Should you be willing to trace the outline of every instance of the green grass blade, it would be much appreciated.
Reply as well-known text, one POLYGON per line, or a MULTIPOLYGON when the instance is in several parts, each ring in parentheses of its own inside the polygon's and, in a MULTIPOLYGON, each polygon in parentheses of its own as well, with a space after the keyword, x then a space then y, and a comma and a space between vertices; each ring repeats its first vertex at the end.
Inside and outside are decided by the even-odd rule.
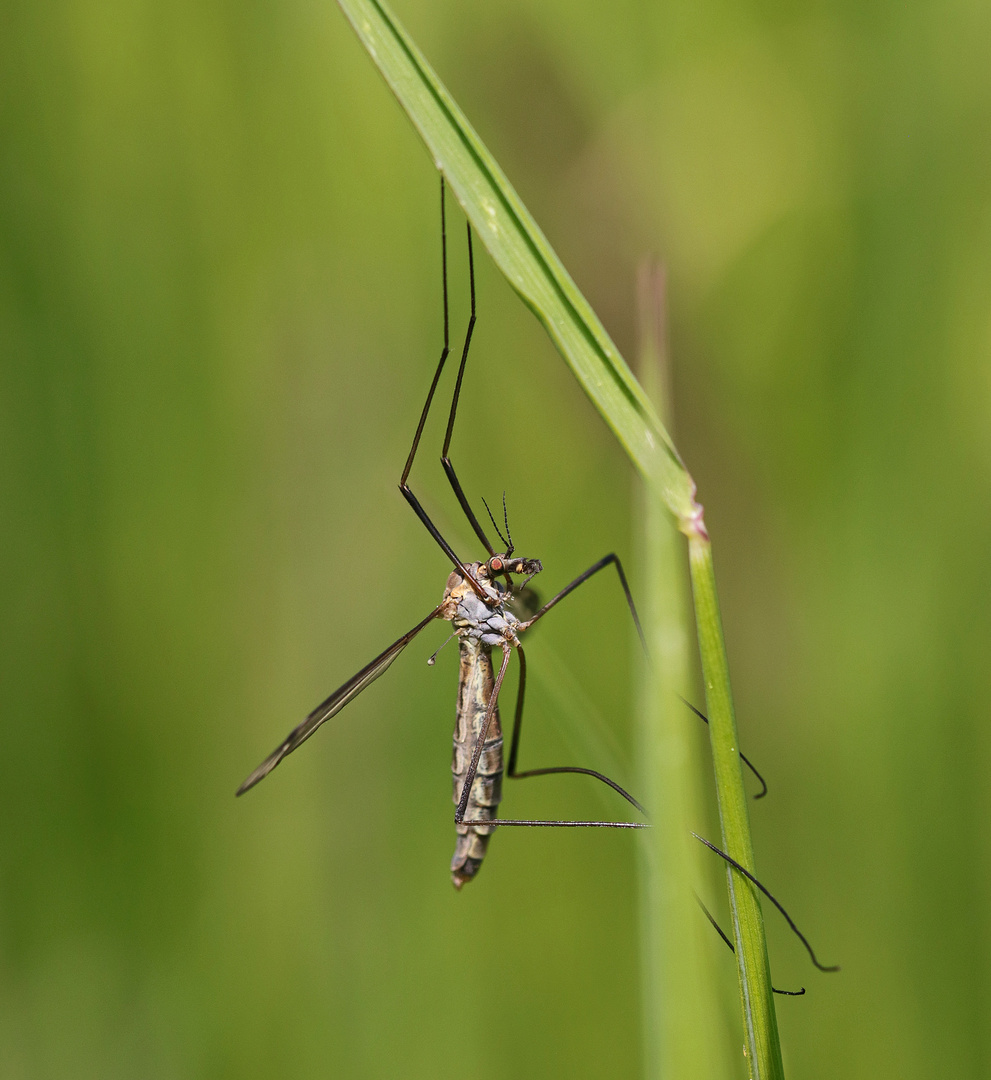
POLYGON ((420 52, 385 5, 374 0, 339 0, 342 9, 426 144, 477 233, 508 281, 541 321, 593 403, 619 439, 640 472, 659 493, 677 520, 689 520, 695 512, 694 487, 653 407, 599 321, 504 174, 420 52))
MULTIPOLYGON (((712 722, 710 728, 725 849, 744 866, 753 867, 751 844, 743 789, 722 639, 711 569, 711 552, 693 482, 650 401, 509 182, 414 43, 381 0, 337 0, 420 135, 494 261, 544 326, 587 394, 628 453, 656 499, 663 503, 689 538, 692 577, 703 670, 712 722)), ((753 1078, 777 1080, 783 1076, 759 902, 745 878, 731 870, 730 899, 740 974, 748 1061, 753 1078)), ((696 1037, 709 1038, 704 1029, 696 1037)))
MULTIPOLYGON (((719 980, 724 979, 731 959, 718 953, 710 927, 703 922, 692 895, 692 886, 705 878, 704 852, 690 835, 691 824, 704 818, 698 722, 670 688, 689 686, 691 668, 688 588, 683 543, 669 514, 651 489, 640 484, 640 582, 638 604, 651 661, 644 666, 638 713, 638 793, 650 810, 655 827, 640 836, 641 867, 640 886, 644 1043, 647 1080, 735 1077, 738 1072, 728 1034, 711 1020, 720 1013, 719 980)), ((640 274, 640 379, 663 419, 669 418, 665 283, 659 268, 645 265, 640 274)))
MULTIPOLYGON (((755 865, 749 823, 748 805, 740 764, 738 738, 713 569, 711 543, 706 535, 689 537, 689 563, 703 673, 724 850, 753 873, 755 865)), ((755 886, 737 871, 727 866, 733 937, 735 941, 748 1060, 753 1080, 781 1080, 784 1076, 759 895, 755 886)))

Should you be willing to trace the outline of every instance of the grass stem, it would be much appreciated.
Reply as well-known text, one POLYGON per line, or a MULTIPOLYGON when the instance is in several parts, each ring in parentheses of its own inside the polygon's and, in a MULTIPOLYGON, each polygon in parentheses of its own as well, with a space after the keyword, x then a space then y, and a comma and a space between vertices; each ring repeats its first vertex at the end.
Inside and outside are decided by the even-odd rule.
MULTIPOLYGON (((689 561, 719 809, 723 850, 755 874, 747 798, 744 786, 724 641, 715 584, 711 543, 700 518, 698 531, 689 535, 689 561)), ((781 1080, 784 1076, 760 902, 756 886, 736 870, 726 866, 733 938, 736 948, 745 1037, 752 1080, 781 1080)))
MULTIPOLYGON (((718 1078, 735 1076, 729 1041, 711 1020, 720 1013, 718 956, 691 899, 705 855, 690 838, 691 823, 702 818, 700 742, 694 727, 697 722, 672 688, 689 686, 691 671, 688 580, 682 539, 664 505, 649 487, 640 485, 640 606, 651 661, 645 664, 638 714, 639 792, 651 810, 654 828, 639 837, 642 860, 640 882, 645 1070, 647 1080, 693 1080, 697 1077, 718 1078), (710 1037, 700 1038, 699 1033, 708 1028, 710 1037)), ((666 325, 666 282, 662 268, 648 261, 640 270, 638 294, 640 321, 640 379, 667 427, 670 423, 670 385, 666 325)))

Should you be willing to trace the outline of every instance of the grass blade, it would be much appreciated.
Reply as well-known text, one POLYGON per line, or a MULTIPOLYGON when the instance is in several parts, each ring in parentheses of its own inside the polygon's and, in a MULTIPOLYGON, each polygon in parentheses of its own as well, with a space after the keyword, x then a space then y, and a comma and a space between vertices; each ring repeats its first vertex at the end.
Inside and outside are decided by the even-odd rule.
MULTIPOLYGON (((544 326, 587 394, 627 452, 656 500, 665 505, 689 540, 691 574, 725 849, 745 867, 754 867, 721 628, 712 573, 711 548, 693 483, 654 407, 509 182, 437 76, 391 12, 380 0, 337 0, 386 81, 411 120, 497 266, 544 326)), ((730 869, 730 902, 740 977, 748 1062, 753 1078, 779 1080, 783 1075, 759 900, 747 879, 730 869)), ((670 687, 654 688, 651 693, 672 696, 670 687)), ((711 1037, 704 1028, 695 1034, 702 1041, 711 1037)), ((690 882, 679 882, 688 897, 690 882)))
POLYGON ((658 492, 676 518, 688 520, 695 514, 694 486, 654 408, 596 316, 494 159, 410 38, 384 4, 373 0, 338 0, 342 9, 426 144, 477 233, 508 281, 541 321, 583 387, 641 473, 658 492))
MULTIPOLYGON (((749 814, 738 750, 739 746, 713 569, 711 545, 707 536, 689 537, 689 562, 706 699, 724 850, 752 872, 755 865, 749 824, 749 814)), ((748 1059, 753 1080, 780 1080, 784 1077, 759 895, 755 886, 733 868, 726 868, 740 985, 748 1059)))
MULTIPOLYGON (((647 1080, 736 1076, 729 1039, 711 1019, 721 1013, 717 979, 725 976, 729 958, 719 955, 709 928, 699 919, 691 887, 703 878, 705 854, 690 837, 691 823, 704 817, 697 721, 670 688, 689 685, 691 639, 688 624, 688 585, 682 543, 669 514, 650 488, 641 485, 640 614, 652 662, 645 664, 638 713, 639 791, 656 824, 639 838, 642 861, 640 879, 644 1043, 647 1080)), ((639 280, 640 338, 639 373, 644 386, 666 421, 669 412, 665 280, 659 267, 644 265, 639 280)))

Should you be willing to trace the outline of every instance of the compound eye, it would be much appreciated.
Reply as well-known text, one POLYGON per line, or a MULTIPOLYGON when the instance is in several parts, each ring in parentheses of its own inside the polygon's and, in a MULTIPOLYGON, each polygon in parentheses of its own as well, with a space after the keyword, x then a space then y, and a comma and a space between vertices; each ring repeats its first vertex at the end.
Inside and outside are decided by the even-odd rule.
POLYGON ((491 571, 497 573, 502 571, 504 567, 504 562, 502 558, 498 557, 494 557, 490 559, 489 564, 491 571))

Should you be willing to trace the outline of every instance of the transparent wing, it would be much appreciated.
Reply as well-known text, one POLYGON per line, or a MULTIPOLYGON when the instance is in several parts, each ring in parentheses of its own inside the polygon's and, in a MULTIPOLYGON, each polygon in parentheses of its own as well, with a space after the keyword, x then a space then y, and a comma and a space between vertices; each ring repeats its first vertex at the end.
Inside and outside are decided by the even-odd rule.
POLYGON ((440 605, 433 612, 374 659, 334 692, 299 724, 270 756, 263 761, 238 788, 236 795, 240 796, 251 788, 267 775, 290 753, 305 741, 326 721, 335 715, 385 671, 411 640, 435 618, 441 613, 440 605))

